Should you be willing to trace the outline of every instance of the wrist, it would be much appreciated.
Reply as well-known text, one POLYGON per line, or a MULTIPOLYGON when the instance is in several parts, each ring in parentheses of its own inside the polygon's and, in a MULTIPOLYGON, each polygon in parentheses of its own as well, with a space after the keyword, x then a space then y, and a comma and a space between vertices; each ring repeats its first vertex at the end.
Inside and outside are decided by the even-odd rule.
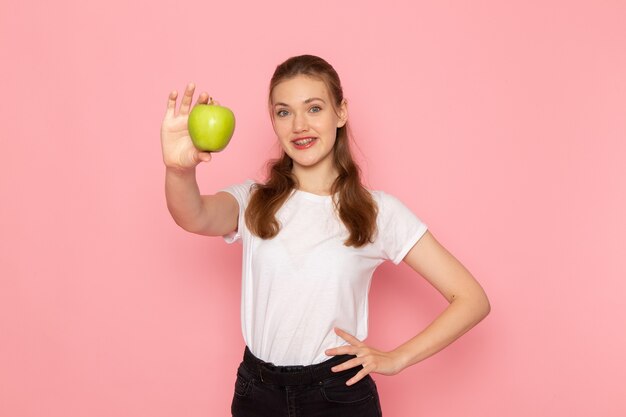
POLYGON ((166 166, 166 174, 171 175, 173 175, 179 177, 191 177, 191 176, 195 177, 196 170, 196 166, 190 167, 170 166, 166 166))
POLYGON ((398 373, 405 369, 412 365, 411 358, 410 354, 403 349, 397 348, 390 352, 393 356, 397 367, 398 367, 398 373))

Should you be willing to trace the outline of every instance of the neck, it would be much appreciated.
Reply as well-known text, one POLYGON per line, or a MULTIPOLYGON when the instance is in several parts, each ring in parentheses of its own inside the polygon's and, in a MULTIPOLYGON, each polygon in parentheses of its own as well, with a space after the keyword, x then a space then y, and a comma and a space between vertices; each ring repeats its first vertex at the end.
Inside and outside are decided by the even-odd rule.
POLYGON ((304 191, 320 195, 330 195, 332 185, 338 175, 338 173, 331 160, 329 160, 324 163, 308 167, 294 164, 292 171, 298 181, 298 189, 304 191))

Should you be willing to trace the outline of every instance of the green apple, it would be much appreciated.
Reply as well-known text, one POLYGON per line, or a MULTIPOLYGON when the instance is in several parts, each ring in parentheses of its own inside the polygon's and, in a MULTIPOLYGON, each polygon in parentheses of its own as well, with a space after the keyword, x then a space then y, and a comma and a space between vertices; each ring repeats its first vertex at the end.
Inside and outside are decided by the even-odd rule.
POLYGON ((191 111, 188 117, 188 130, 194 146, 201 151, 218 152, 224 149, 228 144, 233 134, 235 126, 235 118, 233 113, 229 108, 214 104, 212 97, 208 104, 197 104, 191 111))

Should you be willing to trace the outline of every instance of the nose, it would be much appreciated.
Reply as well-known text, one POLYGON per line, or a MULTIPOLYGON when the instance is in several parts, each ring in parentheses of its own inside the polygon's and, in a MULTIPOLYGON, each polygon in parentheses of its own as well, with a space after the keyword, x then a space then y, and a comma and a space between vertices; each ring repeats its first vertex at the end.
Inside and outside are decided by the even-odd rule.
POLYGON ((293 124, 292 128, 294 133, 302 132, 308 130, 308 123, 306 119, 306 116, 302 114, 295 114, 293 120, 293 124))

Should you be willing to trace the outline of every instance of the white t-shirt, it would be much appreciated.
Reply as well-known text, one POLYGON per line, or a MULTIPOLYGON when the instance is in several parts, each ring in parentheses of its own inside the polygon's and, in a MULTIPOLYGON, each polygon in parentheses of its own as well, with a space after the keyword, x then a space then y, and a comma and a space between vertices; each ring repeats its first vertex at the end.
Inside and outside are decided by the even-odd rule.
POLYGON ((373 271, 387 259, 398 265, 407 253, 427 230, 427 226, 396 198, 381 191, 370 191, 379 209, 377 221, 378 232, 373 243, 357 248, 343 245, 349 233, 334 210, 331 196, 322 196, 298 190, 294 190, 275 216, 282 228, 274 238, 265 240, 253 235, 246 226, 244 215, 254 182, 249 180, 241 184, 234 185, 221 190, 231 193, 239 203, 238 230, 223 237, 229 243, 241 240, 243 244, 241 322, 244 341, 254 355, 263 360, 278 365, 311 365, 330 359, 325 353, 325 349, 349 344, 334 333, 333 327, 338 327, 364 341, 368 333, 368 295, 373 271))

